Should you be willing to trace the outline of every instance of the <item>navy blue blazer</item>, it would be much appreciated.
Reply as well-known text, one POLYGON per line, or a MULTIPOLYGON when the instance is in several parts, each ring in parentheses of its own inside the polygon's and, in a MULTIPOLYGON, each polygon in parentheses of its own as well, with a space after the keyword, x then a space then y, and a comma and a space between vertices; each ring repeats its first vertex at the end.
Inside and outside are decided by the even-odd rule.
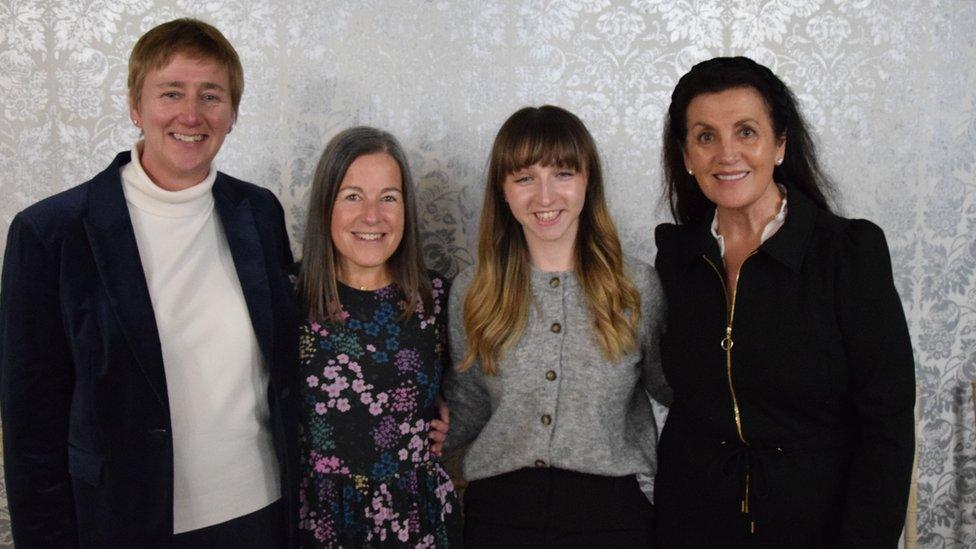
MULTIPOLYGON (((158 332, 121 181, 119 169, 130 161, 130 152, 123 152, 102 172, 89 181, 37 203, 17 215, 10 226, 0 289, 0 402, 3 424, 4 462, 13 536, 17 547, 54 546, 111 547, 167 546, 173 531, 173 447, 168 396, 158 332)), ((223 226, 262 355, 270 370, 269 399, 276 453, 283 473, 282 485, 290 522, 297 516, 297 412, 291 368, 295 363, 292 334, 297 311, 285 269, 293 262, 281 207, 272 192, 218 172, 213 188, 216 210, 223 226)))

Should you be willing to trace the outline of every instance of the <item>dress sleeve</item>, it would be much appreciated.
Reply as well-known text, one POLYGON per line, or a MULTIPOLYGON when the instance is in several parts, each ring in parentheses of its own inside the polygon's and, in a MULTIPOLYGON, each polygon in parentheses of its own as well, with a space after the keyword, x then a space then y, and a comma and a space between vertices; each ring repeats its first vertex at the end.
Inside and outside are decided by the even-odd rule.
POLYGON ((843 534, 846 547, 895 547, 905 518, 914 450, 914 417, 915 387, 913 354, 907 324, 893 280, 889 253, 883 232, 871 222, 859 220, 851 223, 843 237, 836 272, 836 310, 850 372, 850 387, 859 428, 846 497, 843 522, 843 534))
POLYGON ((663 405, 670 406, 673 399, 673 391, 666 381, 662 367, 661 348, 661 341, 665 328, 665 320, 667 316, 667 308, 662 286, 656 270, 648 265, 640 264, 647 272, 641 279, 646 281, 639 290, 641 295, 641 308, 642 316, 639 336, 642 354, 642 371, 641 380, 646 391, 654 400, 663 405))
POLYGON ((15 543, 20 547, 77 545, 75 512, 71 480, 68 471, 68 425, 75 371, 62 325, 59 301, 59 267, 56 255, 47 250, 31 225, 18 215, 9 228, 0 289, 0 397, 3 425, 3 454, 11 524, 15 543))
POLYGON ((467 351, 467 341, 461 313, 471 271, 465 271, 455 280, 449 295, 448 317, 451 364, 445 373, 444 382, 444 395, 451 414, 450 428, 445 444, 445 453, 459 449, 470 443, 480 432, 491 416, 490 400, 482 382, 482 370, 480 364, 476 363, 462 373, 456 368, 462 362, 467 351))

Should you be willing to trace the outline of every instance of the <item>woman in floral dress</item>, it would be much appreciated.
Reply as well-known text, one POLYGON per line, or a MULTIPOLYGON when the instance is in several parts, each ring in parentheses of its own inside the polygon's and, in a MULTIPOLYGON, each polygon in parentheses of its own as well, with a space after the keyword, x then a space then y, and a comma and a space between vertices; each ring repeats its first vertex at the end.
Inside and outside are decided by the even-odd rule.
POLYGON ((303 547, 451 547, 460 545, 460 506, 451 482, 435 455, 428 437, 446 357, 445 318, 447 283, 438 275, 425 269, 420 249, 411 177, 402 149, 392 134, 359 126, 340 133, 328 144, 318 165, 312 187, 298 287, 308 318, 300 328, 299 364, 302 387, 302 471, 299 525, 303 547))

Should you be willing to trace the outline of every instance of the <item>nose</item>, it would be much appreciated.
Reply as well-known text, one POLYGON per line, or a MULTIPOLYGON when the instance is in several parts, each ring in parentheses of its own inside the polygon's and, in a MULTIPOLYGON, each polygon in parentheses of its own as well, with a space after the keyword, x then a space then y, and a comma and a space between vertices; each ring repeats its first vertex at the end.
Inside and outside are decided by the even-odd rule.
POLYGON ((552 181, 551 177, 545 177, 540 179, 537 199, 540 205, 547 205, 552 202, 553 192, 551 188, 554 182, 552 181))
POLYGON ((724 163, 731 164, 737 162, 739 158, 739 153, 738 146, 734 139, 727 139, 722 141, 720 152, 720 161, 724 163))
POLYGON ((182 102, 180 110, 180 122, 186 125, 191 126, 198 124, 200 121, 200 104, 195 98, 187 96, 182 102))
POLYGON ((379 205, 378 201, 368 199, 363 201, 362 220, 369 225, 376 224, 379 220, 379 205))

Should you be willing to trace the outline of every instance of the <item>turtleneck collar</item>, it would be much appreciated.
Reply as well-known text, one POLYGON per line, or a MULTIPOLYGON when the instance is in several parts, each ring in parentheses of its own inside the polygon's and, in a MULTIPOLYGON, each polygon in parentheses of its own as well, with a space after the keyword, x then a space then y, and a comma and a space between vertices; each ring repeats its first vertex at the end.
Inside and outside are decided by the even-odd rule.
POLYGON ((175 218, 199 215, 212 208, 213 200, 212 188, 217 174, 216 166, 212 163, 207 177, 194 186, 178 191, 168 191, 155 184, 142 167, 140 157, 144 142, 138 141, 132 148, 131 161, 120 169, 125 198, 130 205, 153 215, 175 218))

